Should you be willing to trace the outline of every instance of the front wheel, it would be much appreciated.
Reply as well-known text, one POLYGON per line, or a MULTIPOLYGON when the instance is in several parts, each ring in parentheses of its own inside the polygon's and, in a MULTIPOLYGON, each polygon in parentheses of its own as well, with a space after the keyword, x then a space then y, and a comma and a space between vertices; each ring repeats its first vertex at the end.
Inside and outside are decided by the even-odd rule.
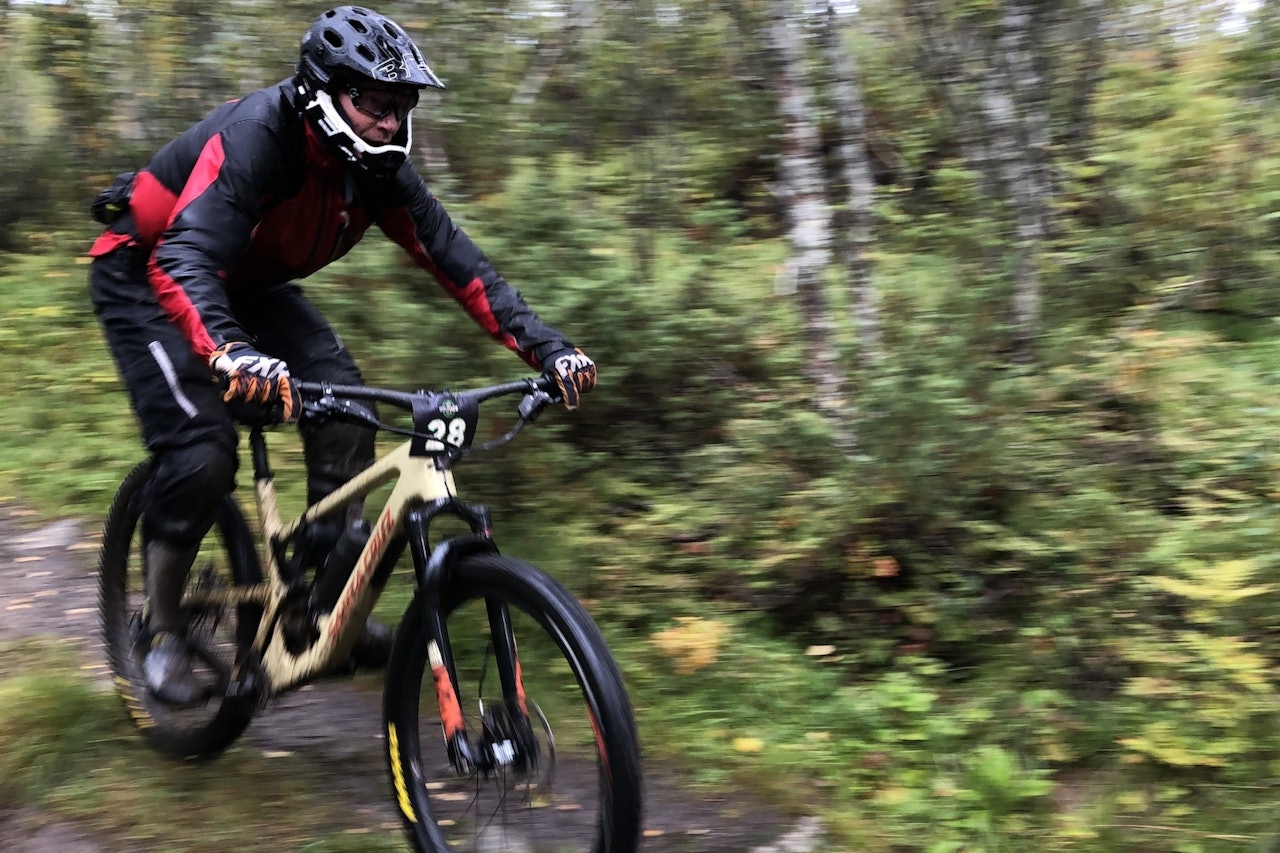
POLYGON ((422 607, 416 596, 399 627, 388 668, 384 715, 390 781, 403 824, 414 849, 431 853, 470 851, 633 853, 641 830, 642 789, 640 752, 635 723, 619 671, 597 626, 579 602, 557 581, 529 564, 495 554, 483 553, 464 556, 453 569, 442 593, 448 634, 457 668, 465 725, 485 767, 459 772, 449 758, 439 715, 422 607), (493 655, 487 607, 498 601, 509 606, 529 716, 516 719, 503 699, 493 655))

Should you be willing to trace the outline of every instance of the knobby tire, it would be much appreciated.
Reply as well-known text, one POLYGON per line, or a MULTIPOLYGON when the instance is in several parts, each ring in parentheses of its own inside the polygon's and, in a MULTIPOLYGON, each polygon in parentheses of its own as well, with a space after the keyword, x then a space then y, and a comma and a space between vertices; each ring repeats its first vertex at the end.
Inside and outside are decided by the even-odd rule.
MULTIPOLYGON (((399 626, 389 666, 383 704, 389 778, 406 833, 415 850, 431 853, 504 850, 539 853, 545 850, 633 853, 641 831, 642 793, 640 748, 634 719, 621 675, 601 633, 585 609, 559 582, 532 565, 493 553, 475 553, 459 559, 445 583, 442 602, 456 658, 464 652, 454 632, 461 633, 464 607, 482 606, 486 598, 504 600, 525 629, 517 633, 526 686, 536 684, 544 669, 562 671, 554 691, 544 691, 540 698, 564 702, 546 693, 577 694, 542 720, 542 726, 554 731, 559 715, 589 719, 590 742, 575 756, 567 749, 564 765, 577 764, 568 781, 578 799, 596 801, 593 814, 566 800, 550 783, 530 796, 519 780, 492 778, 483 772, 461 779, 442 756, 441 733, 422 607, 416 595, 399 626), (549 824, 581 813, 585 824, 571 832, 549 824), (543 661, 526 659, 526 644, 545 646, 543 661), (509 820, 515 826, 510 835, 505 828, 509 820), (555 667, 545 666, 549 655, 555 667)), ((459 675, 460 700, 466 704, 470 679, 459 675)), ((467 722, 473 736, 479 735, 474 721, 467 722)), ((529 700, 540 701, 531 687, 529 700)), ((553 742, 551 764, 557 751, 553 742)))
MULTIPOLYGON (((175 710, 152 696, 144 683, 134 644, 142 616, 139 604, 143 580, 141 513, 152 464, 142 462, 128 474, 116 494, 107 515, 100 552, 99 604, 102 633, 116 690, 129 717, 149 744, 160 751, 182 758, 210 758, 222 752, 246 729, 256 710, 256 702, 215 697, 199 709, 175 710)), ((218 565, 218 582, 228 584, 257 584, 262 578, 252 533, 230 494, 219 505, 214 525, 203 542, 219 541, 226 565, 218 565)), ((212 615, 218 619, 235 619, 229 642, 237 652, 245 650, 252 641, 261 612, 260 606, 246 604, 235 607, 229 606, 212 615)))

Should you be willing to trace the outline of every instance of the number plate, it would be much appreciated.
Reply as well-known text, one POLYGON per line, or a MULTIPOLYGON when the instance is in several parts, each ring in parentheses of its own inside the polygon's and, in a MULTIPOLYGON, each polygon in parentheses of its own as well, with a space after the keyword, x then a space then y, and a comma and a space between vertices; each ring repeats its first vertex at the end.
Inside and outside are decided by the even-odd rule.
POLYGON ((459 399, 448 393, 432 393, 423 393, 415 402, 413 407, 414 435, 411 442, 410 453, 416 456, 431 456, 453 453, 470 447, 474 439, 478 424, 479 404, 472 400, 459 399))

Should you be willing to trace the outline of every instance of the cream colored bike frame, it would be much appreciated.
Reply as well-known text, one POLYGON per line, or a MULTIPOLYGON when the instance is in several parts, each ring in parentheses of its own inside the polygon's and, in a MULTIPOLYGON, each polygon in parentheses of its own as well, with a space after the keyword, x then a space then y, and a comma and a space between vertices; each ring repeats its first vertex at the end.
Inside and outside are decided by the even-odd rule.
POLYGON ((252 648, 261 654, 268 696, 293 688, 345 661, 378 596, 370 582, 390 542, 401 529, 409 506, 450 498, 456 494, 451 470, 441 468, 433 456, 410 456, 410 442, 406 441, 354 478, 292 520, 283 522, 279 515, 273 478, 267 477, 254 483, 262 533, 266 582, 258 587, 244 590, 243 602, 262 602, 264 613, 252 648), (272 543, 285 540, 304 525, 341 510, 352 500, 362 498, 394 478, 395 484, 332 612, 319 618, 319 639, 300 655, 291 654, 284 641, 281 620, 277 618, 289 588, 282 575, 272 543))

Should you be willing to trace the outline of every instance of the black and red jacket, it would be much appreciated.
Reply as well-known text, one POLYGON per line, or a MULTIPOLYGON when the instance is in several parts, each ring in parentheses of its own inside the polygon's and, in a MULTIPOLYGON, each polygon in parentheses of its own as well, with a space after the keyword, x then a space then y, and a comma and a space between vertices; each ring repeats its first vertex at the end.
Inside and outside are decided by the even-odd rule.
POLYGON ((147 276, 160 304, 203 360, 226 342, 249 339, 230 310, 232 297, 308 275, 345 255, 373 224, 401 246, 451 294, 483 329, 538 370, 550 355, 573 347, 559 332, 543 323, 449 216, 408 161, 393 176, 378 178, 342 164, 326 150, 295 102, 295 86, 288 80, 220 106, 157 152, 135 179, 127 215, 100 236, 89 253, 96 258, 125 244, 151 249, 147 276))

